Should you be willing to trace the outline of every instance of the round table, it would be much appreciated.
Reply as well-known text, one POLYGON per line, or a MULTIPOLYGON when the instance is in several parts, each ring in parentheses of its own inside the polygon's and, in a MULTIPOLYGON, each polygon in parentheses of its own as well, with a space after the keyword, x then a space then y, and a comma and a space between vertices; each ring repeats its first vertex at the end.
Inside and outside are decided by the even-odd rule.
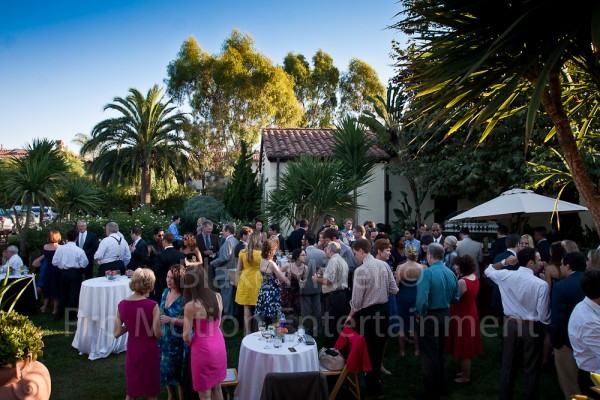
POLYGON ((72 346, 79 350, 80 354, 89 354, 89 359, 94 360, 107 357, 110 353, 118 353, 126 351, 127 334, 122 335, 119 339, 115 339, 113 334, 114 324, 119 302, 133 293, 129 287, 130 279, 125 276, 121 276, 111 281, 104 276, 83 281, 80 292, 77 327, 72 346))
POLYGON ((298 372, 319 371, 318 351, 316 345, 297 344, 297 342, 284 342, 280 348, 275 348, 272 340, 269 344, 270 349, 263 348, 268 344, 265 340, 259 341, 260 333, 253 333, 248 335, 242 340, 239 357, 238 368, 238 384, 235 393, 235 399, 260 399, 264 378, 268 372, 298 372), (297 352, 290 352, 288 348, 294 346, 297 352))

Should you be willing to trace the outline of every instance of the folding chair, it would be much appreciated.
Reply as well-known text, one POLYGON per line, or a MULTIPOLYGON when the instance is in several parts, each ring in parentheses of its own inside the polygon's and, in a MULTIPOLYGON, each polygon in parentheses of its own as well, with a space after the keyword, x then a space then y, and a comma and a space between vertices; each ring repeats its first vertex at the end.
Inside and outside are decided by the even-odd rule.
POLYGON ((342 370, 328 370, 321 366, 319 371, 326 376, 339 376, 334 387, 329 396, 329 400, 334 400, 341 388, 345 381, 347 381, 350 392, 352 393, 355 399, 359 400, 361 399, 360 392, 360 387, 358 379, 358 374, 349 372, 345 366, 342 370))
POLYGON ((348 346, 349 350, 344 368, 338 371, 331 371, 326 369, 321 366, 321 374, 332 376, 339 375, 334 387, 329 396, 329 400, 334 400, 337 396, 344 383, 347 382, 349 390, 356 400, 361 400, 360 387, 358 379, 358 373, 370 371, 372 367, 366 347, 365 339, 353 329, 350 327, 345 327, 342 332, 335 345, 336 349, 341 351, 348 346))
POLYGON ((227 368, 227 374, 225 380, 221 384, 224 399, 232 399, 233 397, 231 393, 229 392, 228 388, 235 388, 238 383, 238 376, 236 368, 227 368))

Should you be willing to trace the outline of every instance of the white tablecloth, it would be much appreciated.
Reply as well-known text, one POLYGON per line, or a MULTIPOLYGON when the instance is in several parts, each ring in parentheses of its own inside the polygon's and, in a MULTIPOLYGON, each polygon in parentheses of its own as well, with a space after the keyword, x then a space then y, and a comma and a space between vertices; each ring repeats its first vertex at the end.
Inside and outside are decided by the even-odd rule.
POLYGON ((260 334, 254 333, 246 336, 242 342, 239 356, 238 375, 239 382, 235 392, 235 399, 244 400, 260 399, 264 378, 268 372, 296 372, 319 371, 317 345, 296 344, 296 342, 284 342, 281 348, 274 348, 273 340, 270 344, 271 349, 264 349, 266 341, 259 341, 260 334), (287 349, 294 345, 297 352, 293 353, 287 349))
POLYGON ((111 353, 118 353, 126 351, 127 334, 122 335, 119 339, 114 339, 113 328, 119 302, 132 294, 129 285, 130 279, 122 276, 112 282, 103 277, 86 280, 82 283, 80 294, 77 327, 72 346, 79 350, 80 354, 89 354, 89 359, 94 360, 107 357, 111 353))

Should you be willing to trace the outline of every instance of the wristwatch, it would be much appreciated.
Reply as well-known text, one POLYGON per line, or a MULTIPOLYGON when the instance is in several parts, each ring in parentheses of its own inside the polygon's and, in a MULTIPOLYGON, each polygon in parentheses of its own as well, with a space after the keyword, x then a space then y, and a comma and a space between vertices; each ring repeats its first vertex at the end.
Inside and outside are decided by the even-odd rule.
POLYGON ((504 268, 506 265, 506 259, 502 259, 501 262, 501 264, 504 268))

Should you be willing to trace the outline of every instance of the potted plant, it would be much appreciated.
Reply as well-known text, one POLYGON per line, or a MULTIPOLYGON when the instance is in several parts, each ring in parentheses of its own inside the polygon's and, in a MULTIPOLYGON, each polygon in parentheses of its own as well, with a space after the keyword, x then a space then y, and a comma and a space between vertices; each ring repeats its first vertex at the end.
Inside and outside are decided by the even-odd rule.
POLYGON ((42 354, 43 343, 41 329, 35 326, 29 318, 13 311, 14 305, 27 286, 25 286, 12 300, 12 304, 4 311, 3 298, 8 289, 20 280, 8 283, 8 272, 0 287, 0 399, 17 399, 46 400, 50 398, 51 387, 50 374, 46 367, 37 361, 37 357, 42 354))

